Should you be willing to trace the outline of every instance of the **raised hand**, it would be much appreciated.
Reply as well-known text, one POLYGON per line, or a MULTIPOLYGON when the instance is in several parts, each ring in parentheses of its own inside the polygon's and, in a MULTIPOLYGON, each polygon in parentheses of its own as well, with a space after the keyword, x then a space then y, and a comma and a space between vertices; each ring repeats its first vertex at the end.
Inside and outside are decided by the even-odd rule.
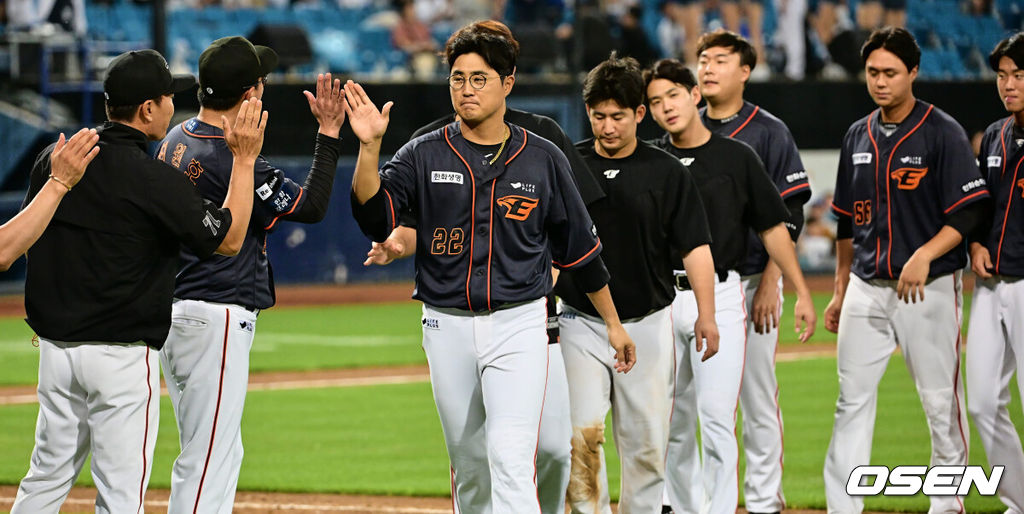
POLYGON ((50 156, 51 174, 57 182, 62 184, 70 190, 82 177, 89 163, 93 160, 100 150, 97 144, 99 137, 94 129, 83 128, 69 139, 65 141, 65 135, 61 132, 55 147, 50 156))
POLYGON ((262 110, 262 101, 248 99, 242 102, 234 123, 230 125, 226 117, 222 115, 225 141, 235 158, 242 158, 254 161, 258 156, 262 148, 268 116, 268 112, 262 110))
POLYGON ((345 111, 348 116, 350 126, 353 132, 360 142, 367 145, 379 142, 385 133, 389 122, 389 117, 393 102, 389 101, 379 111, 360 85, 350 80, 345 84, 345 111))
POLYGON ((344 122, 346 113, 345 106, 345 92, 340 79, 333 79, 330 73, 317 75, 316 95, 305 89, 303 93, 309 104, 310 110, 320 125, 319 132, 325 135, 336 138, 340 136, 340 129, 344 122))

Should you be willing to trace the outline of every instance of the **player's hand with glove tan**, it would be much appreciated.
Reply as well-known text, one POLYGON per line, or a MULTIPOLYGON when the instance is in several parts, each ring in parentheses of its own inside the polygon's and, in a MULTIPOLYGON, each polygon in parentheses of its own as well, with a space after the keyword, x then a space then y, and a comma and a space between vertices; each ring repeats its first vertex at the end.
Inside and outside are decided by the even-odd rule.
POLYGON ((304 90, 303 93, 309 104, 310 110, 319 123, 319 133, 334 138, 339 138, 341 128, 344 122, 346 113, 345 106, 345 98, 346 94, 340 79, 333 79, 330 73, 318 74, 315 95, 308 90, 304 90))

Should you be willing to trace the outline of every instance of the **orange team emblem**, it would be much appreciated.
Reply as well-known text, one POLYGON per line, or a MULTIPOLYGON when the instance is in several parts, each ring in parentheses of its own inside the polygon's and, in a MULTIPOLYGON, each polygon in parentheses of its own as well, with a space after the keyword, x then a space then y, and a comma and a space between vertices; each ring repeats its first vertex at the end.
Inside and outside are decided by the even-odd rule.
POLYGON ((899 168, 891 172, 891 178, 898 181, 898 188, 904 190, 913 190, 917 188, 923 178, 928 173, 928 168, 899 168))
POLYGON ((200 177, 205 170, 201 165, 200 162, 193 158, 189 163, 186 171, 186 175, 193 184, 194 185, 196 184, 196 180, 200 177))
POLYGON ((1016 185, 1022 189, 1021 194, 1022 198, 1024 198, 1024 179, 1019 179, 1016 185))
POLYGON ((537 206, 540 200, 517 195, 508 195, 498 199, 496 203, 508 209, 504 217, 519 221, 523 221, 527 219, 534 208, 537 206))

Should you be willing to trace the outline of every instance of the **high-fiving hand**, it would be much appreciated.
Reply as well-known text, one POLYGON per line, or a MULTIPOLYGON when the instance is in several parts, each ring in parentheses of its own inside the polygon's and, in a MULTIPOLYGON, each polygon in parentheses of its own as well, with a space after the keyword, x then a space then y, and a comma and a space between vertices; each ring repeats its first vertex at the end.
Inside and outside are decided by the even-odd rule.
POLYGON ((99 137, 94 129, 83 128, 66 141, 62 132, 50 157, 51 173, 58 182, 66 186, 70 190, 81 178, 87 166, 99 152, 100 148, 96 145, 99 137))
POLYGON ((310 111, 318 121, 320 133, 335 138, 339 137, 341 127, 344 123, 346 111, 345 106, 345 92, 340 79, 333 79, 330 73, 318 74, 315 95, 308 90, 304 90, 303 93, 309 103, 310 111))
POLYGON ((222 115, 225 141, 235 158, 243 158, 255 161, 262 148, 268 116, 268 112, 262 110, 262 101, 246 99, 242 104, 238 112, 234 124, 229 124, 227 117, 222 115))
POLYGON ((350 80, 345 84, 345 111, 348 116, 351 129, 360 142, 367 145, 380 142, 388 127, 390 111, 394 103, 390 101, 384 104, 382 109, 378 110, 376 106, 370 99, 360 85, 350 80))

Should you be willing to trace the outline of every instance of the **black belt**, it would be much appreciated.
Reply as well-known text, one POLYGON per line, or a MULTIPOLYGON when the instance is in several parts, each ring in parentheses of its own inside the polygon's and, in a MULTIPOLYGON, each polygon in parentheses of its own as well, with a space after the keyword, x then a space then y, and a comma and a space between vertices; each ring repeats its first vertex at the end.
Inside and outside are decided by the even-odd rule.
MULTIPOLYGON (((689 291, 693 289, 687 275, 674 275, 676 289, 680 291, 689 291)), ((728 277, 728 271, 716 271, 716 275, 717 283, 721 283, 726 281, 728 277)))

